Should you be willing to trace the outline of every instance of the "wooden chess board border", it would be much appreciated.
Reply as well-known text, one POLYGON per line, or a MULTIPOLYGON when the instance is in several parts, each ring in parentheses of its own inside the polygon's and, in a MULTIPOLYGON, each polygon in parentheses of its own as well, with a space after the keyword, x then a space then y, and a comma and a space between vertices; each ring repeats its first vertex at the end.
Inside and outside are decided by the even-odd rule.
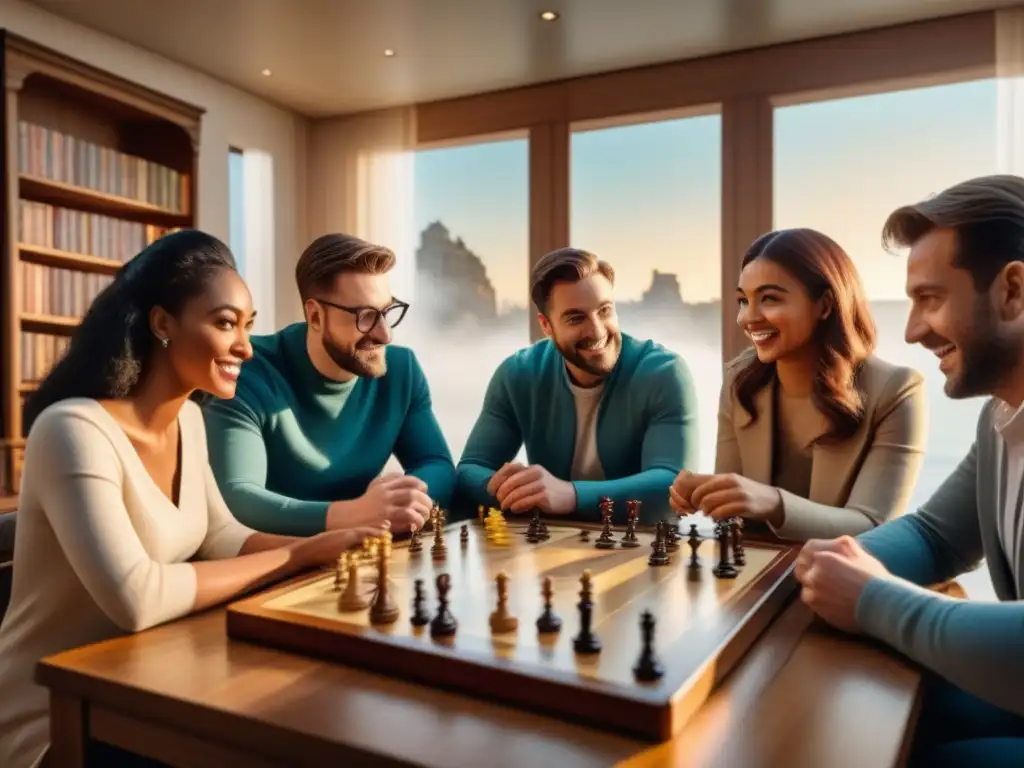
MULTIPOLYGON (((324 571, 230 604, 225 612, 228 637, 334 661, 351 666, 494 701, 654 741, 668 740, 680 730, 787 604, 798 586, 791 572, 800 547, 789 543, 748 537, 746 545, 777 550, 776 558, 741 593, 667 644, 659 644, 659 655, 667 671, 661 681, 627 686, 539 665, 507 662, 487 653, 446 644, 443 639, 432 640, 427 627, 421 636, 392 635, 373 628, 265 607, 268 602, 326 576, 324 571)), ((567 616, 561 633, 574 635, 578 628, 578 616, 567 616)), ((410 606, 403 606, 400 621, 408 621, 410 606)), ((462 522, 445 527, 455 533, 462 522)), ((708 567, 704 578, 713 578, 708 567)))

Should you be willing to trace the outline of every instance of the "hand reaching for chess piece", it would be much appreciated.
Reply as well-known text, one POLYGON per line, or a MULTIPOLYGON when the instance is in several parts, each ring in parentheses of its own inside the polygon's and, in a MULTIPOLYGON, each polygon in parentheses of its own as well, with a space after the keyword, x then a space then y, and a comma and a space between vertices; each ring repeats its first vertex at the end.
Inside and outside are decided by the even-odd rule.
POLYGON ((365 539, 383 535, 389 526, 385 526, 347 528, 327 531, 307 538, 300 539, 288 545, 290 571, 295 572, 323 566, 335 564, 341 552, 349 551, 361 547, 365 539))
POLYGON ((692 511, 699 509, 716 522, 735 517, 741 517, 763 521, 780 528, 784 521, 784 512, 780 491, 776 488, 733 473, 707 476, 694 476, 704 478, 689 494, 688 501, 692 511))
POLYGON ((417 477, 400 473, 389 473, 376 478, 369 484, 365 493, 356 499, 334 502, 328 509, 326 526, 328 530, 366 526, 378 526, 385 521, 389 522, 392 533, 400 533, 421 528, 429 517, 433 503, 427 492, 427 485, 417 477))
POLYGON ((714 475, 694 473, 688 470, 683 470, 676 477, 669 489, 669 504, 679 515, 684 516, 697 512, 698 508, 692 504, 691 497, 693 492, 714 475))
POLYGON ((529 513, 535 508, 550 514, 570 514, 576 507, 576 494, 574 484, 556 478, 540 465, 525 466, 518 463, 507 463, 494 474, 488 484, 488 491, 495 496, 502 510, 514 513, 529 513))

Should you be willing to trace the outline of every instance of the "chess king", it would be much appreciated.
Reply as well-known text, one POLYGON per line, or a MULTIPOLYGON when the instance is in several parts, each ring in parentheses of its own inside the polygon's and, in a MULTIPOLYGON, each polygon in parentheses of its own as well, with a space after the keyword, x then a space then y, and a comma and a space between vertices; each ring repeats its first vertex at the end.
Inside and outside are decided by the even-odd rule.
POLYGON ((433 504, 449 505, 456 475, 453 459, 432 409, 427 381, 412 350, 391 344, 391 330, 403 320, 409 305, 391 296, 388 274, 396 262, 393 251, 344 234, 327 234, 311 243, 297 262, 296 277, 306 319, 271 335, 252 337, 253 359, 243 367, 234 399, 214 400, 204 407, 211 465, 223 494, 234 514, 253 529, 280 534, 310 535, 323 530, 389 522, 392 533, 423 525, 433 504), (399 460, 405 474, 380 476, 392 453, 399 460))
POLYGON ((469 437, 457 471, 455 509, 497 506, 511 513, 527 513, 534 509, 578 520, 599 521, 599 500, 605 496, 615 501, 617 522, 625 522, 627 500, 642 501, 641 522, 652 522, 668 511, 667 490, 679 470, 693 467, 697 458, 697 406, 691 375, 683 359, 651 341, 642 341, 620 332, 613 295, 614 271, 610 265, 584 250, 563 247, 540 258, 531 273, 531 297, 547 338, 506 358, 491 378, 480 414, 469 437), (514 461, 524 443, 528 463, 514 461))

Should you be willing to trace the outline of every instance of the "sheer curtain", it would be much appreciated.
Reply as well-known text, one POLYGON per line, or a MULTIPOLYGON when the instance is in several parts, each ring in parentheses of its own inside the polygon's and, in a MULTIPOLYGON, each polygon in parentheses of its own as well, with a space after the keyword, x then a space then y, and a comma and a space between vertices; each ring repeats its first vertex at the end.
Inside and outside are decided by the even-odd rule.
POLYGON ((392 289, 395 296, 410 301, 414 283, 414 230, 413 223, 415 144, 416 127, 414 107, 404 107, 317 122, 310 132, 308 173, 307 240, 311 241, 322 234, 336 232, 350 234, 391 248, 398 255, 398 262, 392 276, 392 289))
POLYGON ((998 167, 1000 172, 1024 175, 1024 7, 996 11, 996 72, 998 80, 997 122, 998 140, 998 167))

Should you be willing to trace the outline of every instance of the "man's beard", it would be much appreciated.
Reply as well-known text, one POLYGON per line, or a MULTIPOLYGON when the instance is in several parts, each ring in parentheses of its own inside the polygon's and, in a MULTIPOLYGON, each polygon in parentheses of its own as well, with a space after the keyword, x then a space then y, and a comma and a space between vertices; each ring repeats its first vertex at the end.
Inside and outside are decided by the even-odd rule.
POLYGON ((952 399, 961 399, 991 395, 1012 372, 1017 357, 1016 343, 1000 333, 998 324, 986 296, 981 295, 975 306, 974 317, 969 334, 962 343, 956 345, 960 360, 960 369, 957 375, 947 378, 944 388, 946 395, 952 399))
POLYGON ((372 341, 368 336, 363 336, 356 344, 346 348, 337 343, 329 334, 325 333, 322 338, 323 348, 334 363, 342 369, 358 376, 366 378, 377 378, 386 374, 386 356, 382 354, 377 359, 369 359, 365 350, 379 345, 372 341))
POLYGON ((585 347, 595 340, 591 339, 565 343, 556 340, 556 346, 563 357, 568 363, 591 375, 601 377, 608 376, 617 362, 621 344, 621 335, 617 332, 608 331, 605 352, 614 352, 607 364, 603 364, 586 359, 581 351, 581 347, 585 347))

